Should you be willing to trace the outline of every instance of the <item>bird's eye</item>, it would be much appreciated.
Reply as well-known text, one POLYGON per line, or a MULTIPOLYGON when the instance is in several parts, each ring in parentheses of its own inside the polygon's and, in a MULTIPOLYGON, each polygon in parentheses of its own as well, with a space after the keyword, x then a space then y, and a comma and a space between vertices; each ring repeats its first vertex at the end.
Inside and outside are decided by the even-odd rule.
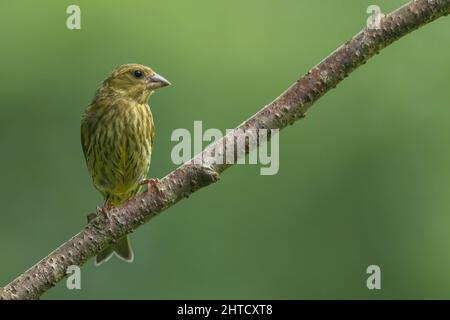
POLYGON ((143 74, 144 73, 140 70, 135 70, 133 73, 134 77, 140 79, 138 78, 142 78, 143 74))

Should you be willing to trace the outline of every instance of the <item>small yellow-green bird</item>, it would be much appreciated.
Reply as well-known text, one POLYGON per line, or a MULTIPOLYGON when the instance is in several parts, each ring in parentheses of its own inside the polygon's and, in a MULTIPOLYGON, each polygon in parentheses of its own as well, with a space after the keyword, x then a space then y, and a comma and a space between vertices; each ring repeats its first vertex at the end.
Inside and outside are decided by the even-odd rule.
MULTIPOLYGON (((169 81, 146 66, 138 64, 126 64, 118 67, 106 78, 97 90, 93 100, 84 113, 81 123, 81 143, 87 166, 94 185, 99 192, 103 195, 105 202, 103 210, 124 203, 138 192, 142 184, 148 181, 146 177, 150 166, 150 159, 155 131, 152 114, 148 102, 150 95, 157 89, 170 85, 169 81)), ((96 265, 106 262, 114 253, 125 261, 132 262, 134 257, 127 235, 112 246, 99 253, 96 258, 96 265)))

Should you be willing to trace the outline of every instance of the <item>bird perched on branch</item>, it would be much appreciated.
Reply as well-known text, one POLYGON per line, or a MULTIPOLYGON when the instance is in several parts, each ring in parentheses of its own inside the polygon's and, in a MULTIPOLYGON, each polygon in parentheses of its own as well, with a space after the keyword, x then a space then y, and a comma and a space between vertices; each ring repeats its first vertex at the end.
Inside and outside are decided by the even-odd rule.
MULTIPOLYGON (((149 169, 152 147, 155 131, 152 114, 148 102, 150 95, 157 89, 170 85, 170 82, 146 66, 138 64, 126 64, 118 67, 111 73, 97 90, 93 100, 84 113, 81 123, 81 142, 87 166, 95 187, 103 196, 105 201, 104 206, 100 211, 107 214, 108 208, 122 204, 135 195, 140 190, 141 185, 148 182, 146 178, 149 169)), ((107 261, 114 253, 125 261, 132 262, 134 255, 127 235, 112 246, 107 248, 97 255, 96 260, 97 265, 107 261)))

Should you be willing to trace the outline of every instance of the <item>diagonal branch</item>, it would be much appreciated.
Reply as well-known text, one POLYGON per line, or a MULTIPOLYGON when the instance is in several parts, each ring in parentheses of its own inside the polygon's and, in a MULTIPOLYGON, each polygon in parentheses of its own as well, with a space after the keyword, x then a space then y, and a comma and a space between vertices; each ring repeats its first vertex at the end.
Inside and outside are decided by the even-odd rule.
POLYGON ((0 299, 36 299, 65 277, 68 266, 73 265, 80 266, 107 246, 126 234, 131 232, 158 214, 199 189, 217 181, 221 173, 232 164, 218 164, 214 162, 214 152, 225 152, 224 142, 237 138, 247 130, 272 129, 281 129, 301 118, 312 104, 370 58, 388 45, 412 31, 440 17, 450 13, 450 0, 414 0, 381 19, 381 29, 364 29, 312 69, 272 102, 219 141, 207 147, 203 152, 162 179, 157 190, 140 194, 123 206, 112 210, 108 219, 102 216, 95 218, 80 232, 51 253, 5 287, 0 289, 0 299))

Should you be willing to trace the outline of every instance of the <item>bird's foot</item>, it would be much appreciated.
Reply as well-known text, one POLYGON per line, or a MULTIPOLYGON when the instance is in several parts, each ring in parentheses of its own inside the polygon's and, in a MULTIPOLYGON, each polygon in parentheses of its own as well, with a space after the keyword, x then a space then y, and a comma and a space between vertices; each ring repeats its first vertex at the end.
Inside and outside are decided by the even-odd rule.
POLYGON ((101 207, 97 206, 96 208, 96 212, 89 213, 87 216, 87 219, 88 223, 95 219, 100 215, 103 215, 107 220, 109 217, 109 211, 110 207, 104 206, 106 207, 101 207))
POLYGON ((140 183, 140 185, 146 185, 147 187, 147 192, 150 192, 152 188, 153 189, 157 191, 157 192, 161 192, 161 190, 159 187, 160 180, 157 178, 153 178, 149 179, 145 178, 140 183))
POLYGON ((108 205, 107 205, 103 207, 96 206, 98 207, 96 209, 97 215, 101 215, 100 214, 104 216, 104 217, 108 219, 109 217, 109 212, 112 207, 108 205))

